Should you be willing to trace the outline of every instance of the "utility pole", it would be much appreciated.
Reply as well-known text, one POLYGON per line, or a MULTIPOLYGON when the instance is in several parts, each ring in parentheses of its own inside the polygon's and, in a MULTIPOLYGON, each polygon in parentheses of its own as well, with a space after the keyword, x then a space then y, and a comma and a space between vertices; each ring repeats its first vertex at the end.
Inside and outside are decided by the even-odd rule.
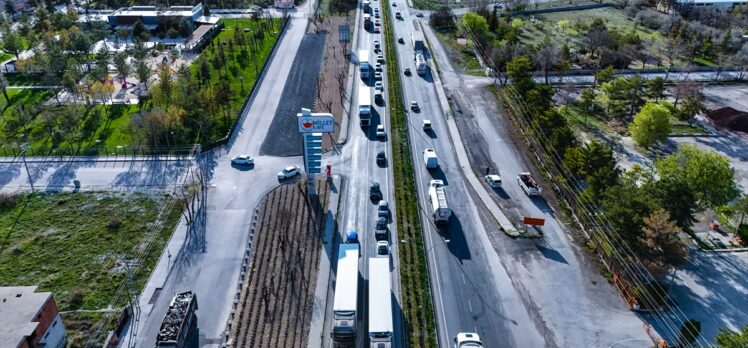
POLYGON ((34 189, 32 177, 30 176, 30 172, 27 164, 25 154, 28 148, 29 148, 29 144, 27 143, 23 143, 20 147, 20 151, 25 168, 27 173, 29 184, 30 184, 32 193, 36 191, 34 189))

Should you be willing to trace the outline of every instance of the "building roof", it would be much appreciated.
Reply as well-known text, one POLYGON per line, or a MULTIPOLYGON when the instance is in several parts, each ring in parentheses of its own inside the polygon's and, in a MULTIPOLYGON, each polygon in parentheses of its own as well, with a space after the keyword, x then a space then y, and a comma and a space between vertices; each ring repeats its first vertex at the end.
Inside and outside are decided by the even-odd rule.
POLYGON ((19 286, 17 287, 0 287, 0 324, 0 343, 14 345, 21 342, 25 336, 31 335, 39 323, 33 321, 42 308, 52 296, 52 292, 35 292, 38 286, 19 286))
POLYGON ((195 22, 203 24, 215 24, 219 22, 220 18, 221 17, 213 16, 202 16, 195 20, 195 22))
POLYGON ((195 13, 199 11, 202 13, 202 5, 199 4, 193 7, 191 6, 174 6, 162 9, 152 6, 134 6, 126 8, 121 8, 113 12, 108 16, 120 17, 118 16, 137 17, 162 17, 166 16, 175 17, 192 17, 195 13))

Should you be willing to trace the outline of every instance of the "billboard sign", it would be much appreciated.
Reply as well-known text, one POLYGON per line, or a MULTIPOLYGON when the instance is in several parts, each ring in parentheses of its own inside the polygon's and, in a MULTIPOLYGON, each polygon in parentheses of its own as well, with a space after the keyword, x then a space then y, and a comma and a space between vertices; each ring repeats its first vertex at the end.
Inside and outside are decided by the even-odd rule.
POLYGON ((335 124, 332 114, 322 113, 312 113, 307 110, 303 110, 302 113, 297 114, 299 133, 330 133, 334 132, 335 124))

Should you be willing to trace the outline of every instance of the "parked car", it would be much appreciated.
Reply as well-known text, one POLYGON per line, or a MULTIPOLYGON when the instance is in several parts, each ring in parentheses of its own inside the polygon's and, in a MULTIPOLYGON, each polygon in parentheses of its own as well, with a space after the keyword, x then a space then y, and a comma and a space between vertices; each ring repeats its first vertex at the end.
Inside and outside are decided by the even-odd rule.
POLYGON ((282 180, 293 177, 299 174, 300 174, 300 169, 298 166, 292 165, 294 166, 289 166, 285 168, 277 174, 278 180, 282 180))
POLYGON ((388 257, 389 255, 389 246, 387 241, 385 240, 381 240, 376 243, 377 255, 379 257, 388 257))
POLYGON ((487 175, 483 178, 489 186, 493 188, 497 188, 501 187, 502 183, 502 181, 499 175, 487 175))
POLYGON ((380 72, 384 71, 383 70, 382 65, 380 63, 376 63, 375 67, 375 71, 380 72))
POLYGON ((381 228, 375 228, 374 232, 375 240, 380 241, 387 241, 388 239, 388 232, 385 226, 381 228))
POLYGON ((383 77, 382 72, 378 71, 376 72, 375 72, 374 76, 376 81, 381 81, 383 77))
POLYGON ((380 27, 379 26, 375 26, 374 29, 374 33, 380 33, 381 31, 380 27))
POLYGON ((373 44, 375 49, 379 49, 380 48, 380 44, 379 40, 374 40, 373 44))
POLYGON ((404 44, 404 39, 401 37, 398 38, 398 43, 403 44, 404 44))
POLYGON ((376 26, 380 26, 381 25, 381 21, 379 19, 375 19, 375 24, 376 26))
POLYGON ((378 217, 376 221, 376 228, 377 230, 382 229, 386 229, 387 227, 387 218, 383 217, 378 217))
POLYGON ((238 155, 231 158, 231 163, 233 164, 246 165, 250 165, 254 164, 254 158, 248 155, 238 155))
POLYGON ((424 14, 420 12, 416 14, 416 17, 421 18, 425 17, 424 16, 424 14))
POLYGON ((382 54, 378 54, 377 57, 377 62, 382 63, 383 65, 384 61, 384 56, 382 54))

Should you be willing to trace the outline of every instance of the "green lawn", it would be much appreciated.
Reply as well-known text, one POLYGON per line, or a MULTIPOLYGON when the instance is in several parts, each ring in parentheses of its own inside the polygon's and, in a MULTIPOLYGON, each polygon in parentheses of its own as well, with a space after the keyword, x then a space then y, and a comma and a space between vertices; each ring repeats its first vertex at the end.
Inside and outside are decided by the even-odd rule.
POLYGON ((18 105, 20 108, 21 104, 25 108, 32 108, 42 102, 49 99, 53 96, 53 91, 45 89, 18 89, 8 88, 6 89, 9 99, 10 97, 10 104, 8 104, 4 96, 0 96, 0 110, 2 110, 3 119, 7 115, 12 114, 13 106, 18 105))
MULTIPOLYGON (((175 201, 167 197, 150 197, 139 194, 89 193, 74 193, 40 194, 18 195, 13 203, 8 204, 7 196, 0 197, 0 274, 0 286, 39 285, 39 290, 53 292, 61 311, 80 309, 102 309, 110 305, 114 294, 126 274, 126 263, 135 260, 135 256, 143 250, 152 227, 156 226, 153 243, 134 278, 134 285, 138 290, 144 285, 164 245, 180 216, 179 204, 168 204, 175 201)), ((121 300, 113 306, 122 306, 125 302, 121 300)))
POLYGON ((679 123, 671 120, 671 130, 670 135, 707 135, 708 133, 704 128, 697 126, 692 125, 685 123, 679 123))
POLYGON ((566 118, 570 125, 574 127, 593 128, 603 129, 608 128, 606 124, 598 119, 591 115, 585 115, 586 113, 581 110, 575 105, 568 104, 560 107, 559 109, 559 113, 566 118))

